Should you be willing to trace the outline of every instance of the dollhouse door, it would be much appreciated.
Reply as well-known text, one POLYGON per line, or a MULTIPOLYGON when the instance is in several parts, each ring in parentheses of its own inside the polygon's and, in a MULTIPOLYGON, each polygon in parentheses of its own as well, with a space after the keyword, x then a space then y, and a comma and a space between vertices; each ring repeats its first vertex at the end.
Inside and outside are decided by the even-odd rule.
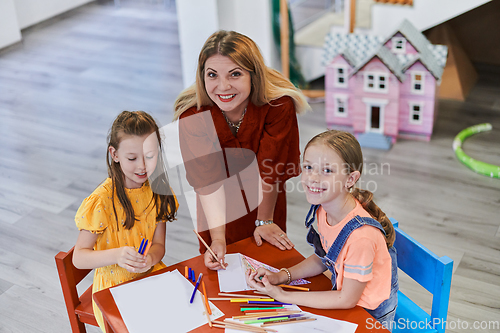
POLYGON ((383 99, 363 98, 362 100, 366 106, 366 112, 365 133, 373 133, 384 134, 384 111, 385 107, 388 103, 388 100, 383 99))
POLYGON ((378 133, 383 133, 383 105, 368 105, 367 120, 367 132, 378 133))
POLYGON ((376 132, 380 130, 380 107, 378 106, 372 106, 371 109, 370 123, 370 127, 371 131, 376 132))

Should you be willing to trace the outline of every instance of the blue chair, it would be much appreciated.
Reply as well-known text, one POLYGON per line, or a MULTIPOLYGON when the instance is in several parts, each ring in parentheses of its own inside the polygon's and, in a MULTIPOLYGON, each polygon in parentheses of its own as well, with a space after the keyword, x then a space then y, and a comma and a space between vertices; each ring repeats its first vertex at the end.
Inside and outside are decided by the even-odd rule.
POLYGON ((396 239, 394 245, 397 251, 398 263, 399 268, 433 295, 431 315, 428 314, 399 290, 398 295, 398 307, 396 311, 395 318, 396 326, 392 333, 407 332, 436 332, 443 333, 445 332, 452 276, 453 260, 446 256, 440 258, 419 243, 413 238, 397 227, 399 222, 392 218, 390 218, 396 233, 396 239))

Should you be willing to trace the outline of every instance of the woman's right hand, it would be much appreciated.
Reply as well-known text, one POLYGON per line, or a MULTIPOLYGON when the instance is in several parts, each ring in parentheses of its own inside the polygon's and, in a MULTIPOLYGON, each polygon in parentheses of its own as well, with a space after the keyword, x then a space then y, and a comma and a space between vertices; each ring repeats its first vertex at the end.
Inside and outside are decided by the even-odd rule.
POLYGON ((217 256, 215 259, 212 254, 207 250, 204 255, 205 266, 212 270, 226 269, 227 265, 224 260, 224 258, 226 251, 226 246, 225 241, 219 240, 213 240, 210 247, 217 256))
POLYGON ((140 254, 136 251, 134 247, 126 246, 124 247, 116 248, 117 252, 117 264, 128 271, 134 273, 142 272, 147 264, 145 256, 140 254))

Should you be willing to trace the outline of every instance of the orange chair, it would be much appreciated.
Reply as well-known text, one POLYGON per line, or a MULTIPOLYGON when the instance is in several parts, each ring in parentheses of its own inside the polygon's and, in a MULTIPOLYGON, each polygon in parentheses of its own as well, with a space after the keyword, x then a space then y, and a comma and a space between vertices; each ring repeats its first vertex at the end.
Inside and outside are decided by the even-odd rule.
MULTIPOLYGON (((74 247, 67 252, 59 252, 55 257, 56 264, 60 280, 64 298, 72 330, 73 333, 86 333, 86 331, 84 323, 96 326, 98 325, 93 312, 92 303, 92 286, 90 286, 79 298, 76 286, 93 270, 89 269, 79 269, 74 266, 72 262, 74 247)), ((106 332, 112 332, 106 321, 106 332)))

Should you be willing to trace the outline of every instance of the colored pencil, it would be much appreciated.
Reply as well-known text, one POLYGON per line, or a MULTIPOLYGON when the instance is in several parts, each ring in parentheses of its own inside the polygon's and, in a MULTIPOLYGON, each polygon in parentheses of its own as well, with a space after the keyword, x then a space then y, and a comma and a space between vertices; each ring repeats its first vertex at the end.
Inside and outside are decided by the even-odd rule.
POLYGON ((293 305, 290 303, 285 303, 277 301, 262 301, 248 300, 247 304, 258 304, 259 306, 263 304, 265 305, 267 304, 284 305, 293 305))
POLYGON ((302 318, 292 318, 287 320, 283 320, 278 322, 267 322, 262 324, 261 327, 264 327, 278 325, 289 324, 299 322, 303 322, 314 321, 317 319, 315 318, 306 317, 302 318))
POLYGON ((218 293, 219 296, 226 296, 234 298, 236 297, 247 298, 269 298, 269 296, 261 296, 250 294, 238 294, 222 293, 218 293))
POLYGON ((303 313, 299 313, 297 314, 285 314, 263 317, 259 317, 255 318, 258 320, 269 319, 275 319, 281 317, 295 318, 300 317, 306 315, 303 313))
MULTIPOLYGON (((231 301, 234 303, 238 302, 239 303, 244 303, 248 302, 248 299, 236 298, 227 298, 221 297, 219 298, 209 298, 209 300, 214 301, 231 301)), ((266 302, 271 302, 275 300, 273 299, 268 298, 264 299, 269 301, 266 302)), ((253 300, 260 301, 263 299, 250 299, 253 300)))
POLYGON ((243 312, 248 311, 263 311, 261 312, 274 311, 274 313, 277 309, 281 309, 280 310, 284 309, 284 307, 280 307, 266 308, 260 308, 257 307, 253 308, 242 308, 239 310, 243 312))
POLYGON ((288 319, 288 317, 274 317, 276 318, 260 319, 256 319, 252 320, 244 321, 244 324, 249 324, 264 323, 270 321, 279 321, 288 319))
POLYGON ((189 279, 188 270, 188 266, 185 266, 185 278, 188 279, 189 279))
POLYGON ((257 330, 254 328, 259 328, 248 325, 246 325, 250 327, 249 328, 245 327, 228 324, 213 324, 213 327, 220 328, 229 328, 235 330, 247 331, 252 332, 269 332, 265 330, 257 330))
POLYGON ((250 298, 246 299, 242 298, 238 298, 234 299, 229 300, 233 303, 243 302, 248 303, 250 301, 270 302, 274 302, 274 299, 270 298, 266 299, 256 299, 250 298))
MULTIPOLYGON (((286 305, 284 304, 272 304, 275 302, 266 302, 271 304, 261 303, 259 301, 258 305, 253 304, 249 303, 240 303, 240 308, 249 307, 249 308, 258 306, 259 307, 276 307, 276 305, 286 305)), ((291 304, 286 304, 289 305, 291 304)))
POLYGON ((309 288, 304 287, 294 286, 284 284, 280 284, 279 286, 284 288, 297 289, 295 290, 309 291, 309 288))
POLYGON ((144 256, 147 256, 149 250, 152 244, 152 242, 148 244, 147 244, 146 248, 144 252, 144 256))
POLYGON ((197 290, 199 286, 201 279, 203 275, 204 274, 200 273, 198 278, 194 289, 190 300, 190 303, 193 303, 194 298, 197 290))
POLYGON ((207 310, 210 316, 212 314, 208 301, 208 296, 206 291, 206 287, 205 286, 204 281, 202 281, 202 286, 204 297, 204 301, 206 305, 207 310))
POLYGON ((205 312, 208 322, 209 326, 211 327, 213 326, 212 322, 210 318, 211 313, 210 308, 208 304, 208 302, 203 302, 205 310, 205 312))
MULTIPOLYGON (((252 318, 257 317, 255 318, 261 317, 264 315, 270 316, 271 315, 270 313, 266 314, 264 314, 261 312, 254 312, 256 313, 248 312, 250 313, 245 313, 245 315, 235 316, 232 317, 232 319, 245 319, 252 318)), ((283 309, 283 311, 272 313, 272 316, 276 316, 283 315, 283 316, 293 314, 297 314, 301 312, 302 311, 296 310, 289 310, 283 309)))
MULTIPOLYGON (((210 253, 211 253, 214 258, 214 259, 219 260, 217 256, 213 251, 203 239, 197 232, 197 231, 193 229, 193 231, 197 236, 200 240, 205 246, 210 253)), ((221 258, 220 263, 223 269, 227 269, 226 268, 223 263, 222 259, 221 258)))
POLYGON ((246 325, 242 323, 240 323, 224 320, 226 321, 221 321, 215 320, 213 321, 214 327, 218 327, 216 325, 221 325, 222 328, 229 328, 233 329, 244 330, 254 332, 276 332, 278 331, 274 330, 263 328, 256 326, 246 325))
MULTIPOLYGON (((269 328, 264 328, 256 326, 252 326, 246 325, 240 322, 236 322, 229 319, 229 318, 225 318, 223 323, 226 325, 240 326, 243 328, 249 328, 249 327, 254 330, 256 329, 259 330, 265 330, 265 332, 277 332, 279 331, 269 328)), ((259 332, 263 332, 261 331, 256 331, 259 332)))

